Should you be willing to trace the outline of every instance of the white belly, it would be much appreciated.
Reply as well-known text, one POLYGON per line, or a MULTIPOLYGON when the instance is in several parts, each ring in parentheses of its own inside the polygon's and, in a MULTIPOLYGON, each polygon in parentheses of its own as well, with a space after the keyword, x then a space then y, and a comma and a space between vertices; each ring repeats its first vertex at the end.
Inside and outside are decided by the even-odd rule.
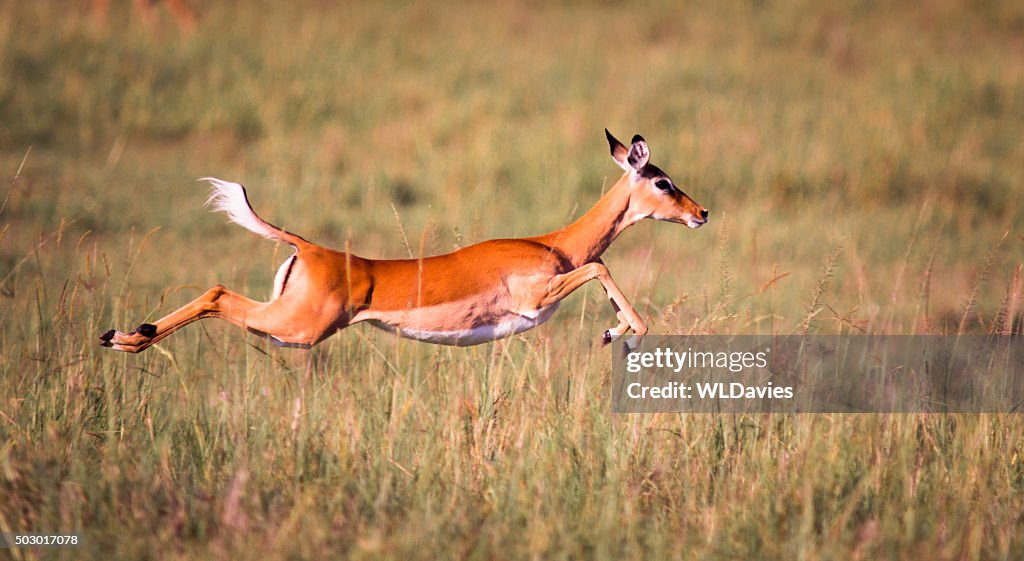
POLYGON ((537 326, 549 319, 557 309, 558 302, 548 307, 537 311, 536 315, 527 316, 520 314, 510 313, 503 317, 495 323, 481 325, 464 330, 433 330, 421 328, 400 327, 387 322, 385 318, 368 320, 375 326, 405 338, 438 344, 468 346, 479 344, 507 337, 527 330, 537 326))

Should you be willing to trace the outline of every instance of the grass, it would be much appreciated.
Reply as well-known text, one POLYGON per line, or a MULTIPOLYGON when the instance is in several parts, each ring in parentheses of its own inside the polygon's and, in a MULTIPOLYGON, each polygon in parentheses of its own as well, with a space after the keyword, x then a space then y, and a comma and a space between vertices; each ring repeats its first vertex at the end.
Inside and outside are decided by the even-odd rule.
POLYGON ((609 412, 610 356, 597 339, 615 320, 598 286, 584 287, 543 327, 502 342, 464 349, 415 344, 363 326, 346 330, 310 352, 275 348, 230 326, 203 321, 139 356, 98 348, 98 333, 159 317, 218 281, 257 298, 267 294, 285 251, 203 212, 201 175, 244 181, 260 214, 317 242, 376 258, 440 252, 492 237, 531 235, 555 229, 584 212, 618 176, 602 138, 604 126, 622 138, 640 131, 651 144, 652 159, 712 212, 710 225, 696 231, 661 223, 642 223, 618 239, 604 261, 655 333, 1019 333, 1024 194, 1024 11, 1010 3, 939 1, 916 7, 867 2, 724 2, 709 6, 586 4, 417 7, 400 3, 354 6, 227 3, 203 8, 196 34, 182 34, 166 16, 150 29, 123 2, 97 23, 77 4, 0 2, 0 174, 0 327, 0 531, 79 531, 88 543, 78 550, 0 550, 0 558, 397 558, 1014 559, 1024 557, 1024 423, 1015 415, 614 415, 609 412))

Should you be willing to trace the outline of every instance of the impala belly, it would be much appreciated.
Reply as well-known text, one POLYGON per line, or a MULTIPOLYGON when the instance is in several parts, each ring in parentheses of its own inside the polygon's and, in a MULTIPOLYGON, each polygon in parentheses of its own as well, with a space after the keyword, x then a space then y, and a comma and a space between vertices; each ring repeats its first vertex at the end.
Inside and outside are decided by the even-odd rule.
POLYGON ((558 302, 545 308, 518 313, 509 311, 501 314, 490 314, 477 316, 460 314, 465 309, 455 304, 430 307, 405 311, 385 312, 374 312, 365 319, 375 326, 405 338, 440 344, 463 346, 469 346, 487 342, 506 337, 528 330, 548 320, 558 308, 558 302))

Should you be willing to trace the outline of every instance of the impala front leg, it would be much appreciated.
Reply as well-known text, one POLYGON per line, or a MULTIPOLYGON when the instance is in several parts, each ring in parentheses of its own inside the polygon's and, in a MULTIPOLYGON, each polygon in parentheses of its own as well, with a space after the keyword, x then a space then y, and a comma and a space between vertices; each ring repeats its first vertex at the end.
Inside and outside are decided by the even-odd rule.
POLYGON ((603 263, 598 261, 586 264, 570 272, 553 277, 548 283, 547 290, 542 306, 548 306, 561 300, 588 281, 596 279, 602 284, 616 312, 619 321, 618 325, 605 331, 602 340, 602 344, 607 344, 624 334, 627 328, 631 328, 635 335, 625 343, 632 349, 639 345, 640 341, 647 332, 647 327, 639 315, 630 304, 611 276, 607 268, 603 263))
POLYGON ((619 321, 618 325, 605 331, 602 338, 602 344, 606 345, 625 334, 626 330, 630 328, 629 324, 626 319, 626 317, 614 300, 609 299, 619 321))

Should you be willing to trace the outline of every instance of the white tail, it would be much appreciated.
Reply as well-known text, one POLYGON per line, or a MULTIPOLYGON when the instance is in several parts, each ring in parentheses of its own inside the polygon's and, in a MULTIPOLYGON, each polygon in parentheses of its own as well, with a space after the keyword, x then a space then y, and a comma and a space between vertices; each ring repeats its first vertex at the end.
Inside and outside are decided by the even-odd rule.
POLYGON ((230 221, 250 231, 269 239, 280 240, 293 245, 297 245, 297 241, 305 241, 300 238, 281 229, 265 221, 256 214, 249 203, 245 188, 240 184, 209 177, 198 179, 209 182, 211 186, 211 193, 204 205, 212 207, 213 211, 226 212, 230 221))

